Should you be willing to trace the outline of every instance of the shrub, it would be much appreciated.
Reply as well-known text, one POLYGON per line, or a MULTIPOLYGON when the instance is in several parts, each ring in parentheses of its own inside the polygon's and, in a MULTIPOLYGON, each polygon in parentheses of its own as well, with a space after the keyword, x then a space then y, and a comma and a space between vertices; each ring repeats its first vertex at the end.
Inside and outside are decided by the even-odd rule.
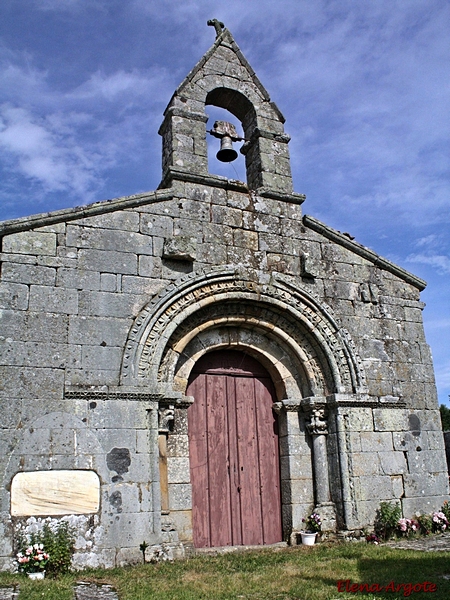
POLYGON ((448 522, 449 521, 450 523, 450 504, 448 500, 444 501, 442 508, 441 506, 441 511, 445 516, 448 522))
POLYGON ((386 540, 390 538, 395 534, 398 522, 401 517, 401 509, 400 505, 396 503, 392 504, 389 502, 381 502, 380 507, 377 511, 376 519, 374 524, 375 528, 375 532, 381 539, 386 540))
MULTIPOLYGON (((42 547, 45 551, 47 558, 45 566, 47 573, 51 574, 66 573, 70 570, 72 557, 74 552, 75 536, 75 529, 66 521, 52 522, 50 519, 45 522, 40 530, 29 533, 24 533, 20 535, 18 543, 19 551, 23 554, 29 546, 42 547)), ((19 562, 19 569, 25 571, 22 565, 19 562)))
POLYGON ((417 518, 419 525, 420 529, 420 533, 423 535, 428 535, 432 533, 433 527, 433 523, 431 515, 419 515, 417 518))

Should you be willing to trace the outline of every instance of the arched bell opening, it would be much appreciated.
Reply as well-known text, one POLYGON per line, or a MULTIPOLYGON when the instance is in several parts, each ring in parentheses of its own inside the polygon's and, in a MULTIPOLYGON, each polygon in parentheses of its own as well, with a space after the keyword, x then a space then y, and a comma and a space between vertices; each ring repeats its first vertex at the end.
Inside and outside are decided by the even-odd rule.
POLYGON ((244 155, 240 152, 243 142, 241 141, 236 142, 228 141, 226 144, 223 140, 208 133, 213 130, 215 123, 219 121, 231 123, 234 127, 239 137, 244 137, 242 125, 238 118, 225 109, 212 105, 208 105, 205 109, 208 120, 206 124, 206 135, 208 158, 208 167, 209 173, 245 183, 247 179, 246 174, 246 168, 244 155), (229 160, 224 160, 220 156, 220 151, 225 147, 230 147, 235 153, 236 158, 229 160))
POLYGON ((289 136, 284 133, 284 118, 238 48, 230 33, 225 29, 204 57, 193 69, 177 89, 164 113, 164 120, 159 131, 163 139, 163 175, 160 187, 169 187, 173 179, 180 179, 184 174, 208 176, 208 162, 206 138, 206 120, 205 107, 211 105, 228 111, 236 117, 242 125, 245 140, 243 151, 246 157, 246 176, 248 188, 252 190, 266 189, 285 194, 292 194, 293 190, 288 148, 289 136))
MULTIPOLYGON (((242 93, 235 90, 224 87, 217 87, 209 92, 206 96, 205 105, 205 109, 208 116, 213 115, 213 120, 210 116, 207 126, 207 132, 211 131, 215 121, 220 120, 227 121, 236 127, 237 134, 245 139, 245 143, 242 141, 235 142, 233 147, 238 153, 237 159, 222 166, 216 164, 221 161, 217 159, 217 152, 210 156, 210 150, 211 144, 208 138, 208 157, 209 167, 213 166, 215 172, 219 174, 223 174, 229 178, 235 178, 230 176, 234 168, 237 175, 239 167, 243 173, 245 168, 245 179, 250 188, 252 188, 252 174, 249 170, 249 163, 245 158, 245 167, 243 157, 249 145, 249 141, 256 127, 256 113, 254 107, 248 98, 242 93)), ((244 179, 243 175, 235 177, 237 179, 244 179)), ((214 146, 218 148, 217 140, 214 146)))

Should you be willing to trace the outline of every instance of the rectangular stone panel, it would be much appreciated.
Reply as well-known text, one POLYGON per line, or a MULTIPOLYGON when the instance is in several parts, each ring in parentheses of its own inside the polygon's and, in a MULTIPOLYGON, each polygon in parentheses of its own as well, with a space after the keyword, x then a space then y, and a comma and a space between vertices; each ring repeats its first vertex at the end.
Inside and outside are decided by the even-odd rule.
POLYGON ((5 237, 3 243, 3 251, 6 252, 21 254, 48 255, 55 256, 56 254, 56 233, 45 233, 33 231, 25 231, 6 236, 5 237))
POLYGON ((100 494, 100 482, 97 474, 93 471, 63 470, 59 471, 42 471, 17 473, 13 479, 11 486, 11 516, 50 516, 72 514, 86 514, 95 513, 99 510, 100 494))

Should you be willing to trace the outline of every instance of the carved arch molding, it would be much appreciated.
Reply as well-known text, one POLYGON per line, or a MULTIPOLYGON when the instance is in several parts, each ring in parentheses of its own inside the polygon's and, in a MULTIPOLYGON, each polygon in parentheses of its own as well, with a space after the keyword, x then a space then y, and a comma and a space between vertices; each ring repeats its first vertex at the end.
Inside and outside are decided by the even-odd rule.
POLYGON ((276 386, 279 399, 299 394, 303 397, 326 396, 333 393, 350 394, 366 392, 366 384, 362 363, 348 332, 339 325, 330 308, 293 278, 275 272, 265 283, 254 280, 249 273, 230 267, 190 274, 170 285, 147 305, 137 317, 129 334, 123 359, 121 377, 121 386, 155 386, 160 389, 184 392, 191 369, 200 356, 211 350, 228 347, 242 350, 256 357, 270 372, 276 386))

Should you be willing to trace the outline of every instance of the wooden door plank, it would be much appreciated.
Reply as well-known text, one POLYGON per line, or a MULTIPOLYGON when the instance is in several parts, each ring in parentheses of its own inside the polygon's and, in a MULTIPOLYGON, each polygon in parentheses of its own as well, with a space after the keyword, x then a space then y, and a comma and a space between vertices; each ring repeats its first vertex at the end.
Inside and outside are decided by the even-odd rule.
POLYGON ((228 443, 228 425, 226 395, 226 375, 208 375, 206 376, 207 388, 207 416, 209 479, 209 507, 210 529, 210 543, 211 547, 220 546, 232 545, 230 495, 228 461, 229 452, 228 443))
POLYGON ((195 398, 194 403, 189 407, 188 412, 189 451, 190 459, 190 476, 192 487, 192 510, 194 547, 206 547, 210 545, 209 498, 208 455, 206 422, 207 424, 206 407, 206 382, 204 376, 199 375, 190 383, 187 393, 195 398))
POLYGON ((198 549, 209 545, 209 516, 208 459, 207 434, 204 424, 206 420, 206 399, 205 378, 199 375, 189 385, 188 393, 195 397, 195 402, 188 408, 189 454, 189 458, 192 488, 192 516, 194 535, 194 544, 198 549))
POLYGON ((259 478, 259 462, 256 423, 256 405, 254 391, 254 379, 245 377, 235 377, 236 395, 236 414, 239 461, 241 518, 243 544, 256 545, 263 544, 261 504, 259 478))
POLYGON ((227 377, 227 401, 228 423, 229 466, 230 501, 231 515, 232 545, 243 545, 242 534, 242 529, 240 513, 240 486, 239 463, 236 414, 236 398, 235 381, 234 377, 227 377))
POLYGON ((255 396, 257 400, 256 423, 260 466, 260 485, 262 504, 262 522, 264 543, 268 545, 282 540, 280 480, 279 465, 279 448, 277 424, 272 408, 273 401, 272 382, 264 378, 255 378, 254 382, 255 390, 255 396))

